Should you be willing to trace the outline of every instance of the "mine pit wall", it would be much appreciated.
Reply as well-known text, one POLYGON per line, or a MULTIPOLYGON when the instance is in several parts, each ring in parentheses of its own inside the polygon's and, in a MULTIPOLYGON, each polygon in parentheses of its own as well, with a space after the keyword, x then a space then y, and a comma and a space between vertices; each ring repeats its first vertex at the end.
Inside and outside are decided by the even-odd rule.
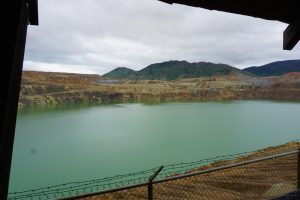
POLYGON ((181 90, 177 91, 165 91, 143 92, 136 91, 130 92, 126 92, 82 90, 73 91, 66 88, 62 90, 55 90, 51 89, 51 92, 47 91, 36 90, 33 95, 25 92, 20 96, 19 104, 20 106, 27 105, 38 105, 53 104, 80 103, 88 102, 89 103, 115 103, 156 102, 186 102, 209 101, 243 100, 271 100, 294 101, 300 101, 300 88, 280 87, 271 86, 271 87, 260 88, 256 87, 240 88, 214 89, 202 89, 190 91, 181 90))

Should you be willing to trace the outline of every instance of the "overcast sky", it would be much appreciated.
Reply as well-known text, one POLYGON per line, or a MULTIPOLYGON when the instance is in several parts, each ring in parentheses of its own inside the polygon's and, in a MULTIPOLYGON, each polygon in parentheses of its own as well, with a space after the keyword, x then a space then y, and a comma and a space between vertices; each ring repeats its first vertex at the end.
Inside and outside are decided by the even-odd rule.
POLYGON ((293 51, 282 51, 282 33, 287 25, 279 22, 208 10, 180 5, 171 5, 155 0, 50 0, 39 0, 39 26, 29 26, 24 65, 25 70, 72 72, 77 73, 96 73, 102 75, 117 67, 126 67, 138 70, 143 68, 150 64, 171 60, 186 60, 190 62, 196 62, 203 61, 228 64, 240 68, 264 64, 275 61, 300 58, 300 45, 296 46, 293 51))

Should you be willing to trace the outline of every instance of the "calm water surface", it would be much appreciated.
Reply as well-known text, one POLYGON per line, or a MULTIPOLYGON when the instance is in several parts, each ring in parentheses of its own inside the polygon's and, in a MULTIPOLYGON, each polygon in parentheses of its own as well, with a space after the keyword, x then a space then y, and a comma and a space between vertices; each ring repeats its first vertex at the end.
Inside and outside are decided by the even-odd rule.
POLYGON ((254 150, 272 145, 276 145, 300 138, 300 103, 286 102, 256 101, 234 101, 232 102, 178 103, 155 104, 151 105, 139 104, 127 104, 90 106, 78 105, 30 109, 26 108, 19 110, 16 130, 10 186, 10 191, 23 190, 48 186, 73 181, 78 181, 99 178, 148 169, 165 164, 194 161, 219 155, 235 153, 254 150))

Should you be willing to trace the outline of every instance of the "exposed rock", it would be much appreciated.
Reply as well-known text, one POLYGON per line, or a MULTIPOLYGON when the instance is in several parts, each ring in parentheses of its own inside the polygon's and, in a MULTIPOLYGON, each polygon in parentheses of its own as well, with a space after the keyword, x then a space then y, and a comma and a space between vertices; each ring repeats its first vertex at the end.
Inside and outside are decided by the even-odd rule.
POLYGON ((292 73, 274 77, 254 77, 239 73, 228 75, 197 78, 182 79, 166 81, 167 80, 133 80, 111 81, 98 75, 69 74, 65 73, 27 72, 23 73, 19 104, 20 106, 25 105, 55 104, 84 102, 107 103, 144 102, 192 101, 207 101, 230 100, 256 99, 277 100, 285 100, 300 101, 300 73, 292 73))

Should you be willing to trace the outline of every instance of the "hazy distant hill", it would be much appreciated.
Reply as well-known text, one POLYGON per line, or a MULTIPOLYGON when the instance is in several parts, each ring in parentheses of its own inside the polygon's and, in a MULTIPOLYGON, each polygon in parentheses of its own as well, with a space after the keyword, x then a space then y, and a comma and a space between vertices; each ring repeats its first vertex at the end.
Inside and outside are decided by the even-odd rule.
POLYGON ((210 76, 219 75, 228 75, 234 73, 245 73, 243 71, 225 64, 217 64, 206 62, 190 63, 186 61, 169 61, 167 62, 152 64, 143 69, 139 71, 135 71, 127 68, 117 68, 108 73, 104 75, 104 77, 124 79, 147 79, 154 80, 152 79, 161 80, 173 80, 181 78, 194 78, 210 76))
POLYGON ((104 75, 102 76, 105 77, 117 79, 124 79, 126 77, 128 79, 135 79, 136 77, 136 71, 133 70, 125 67, 119 67, 115 69, 104 75))
POLYGON ((300 60, 288 60, 284 61, 281 61, 275 62, 260 66, 256 67, 252 67, 246 68, 243 70, 249 72, 258 76, 276 76, 281 75, 292 72, 300 72, 300 60))

